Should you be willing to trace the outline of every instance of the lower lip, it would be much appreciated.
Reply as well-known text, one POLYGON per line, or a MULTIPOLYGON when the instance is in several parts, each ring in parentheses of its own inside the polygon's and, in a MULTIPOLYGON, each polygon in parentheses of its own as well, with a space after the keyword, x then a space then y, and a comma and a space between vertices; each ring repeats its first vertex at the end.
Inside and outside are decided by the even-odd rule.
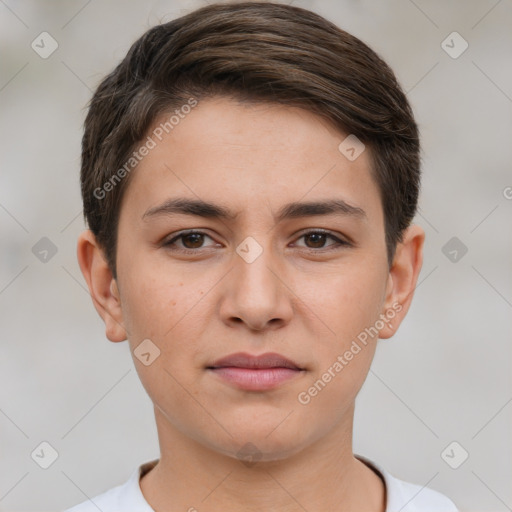
POLYGON ((222 379, 236 386, 241 389, 255 391, 260 391, 269 390, 277 387, 287 381, 300 374, 302 370, 296 370, 282 367, 253 369, 236 367, 222 367, 209 369, 222 379))

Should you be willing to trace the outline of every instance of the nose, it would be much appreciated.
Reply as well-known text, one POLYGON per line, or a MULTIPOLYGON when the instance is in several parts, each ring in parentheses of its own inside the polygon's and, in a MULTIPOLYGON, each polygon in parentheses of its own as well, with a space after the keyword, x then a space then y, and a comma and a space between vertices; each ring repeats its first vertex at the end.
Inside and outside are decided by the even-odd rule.
POLYGON ((247 260, 235 253, 233 259, 234 268, 230 272, 225 284, 220 311, 223 321, 231 326, 244 325, 249 329, 257 331, 278 329, 290 322, 293 314, 293 294, 291 284, 285 273, 284 266, 272 252, 271 248, 265 248, 254 261, 247 260))

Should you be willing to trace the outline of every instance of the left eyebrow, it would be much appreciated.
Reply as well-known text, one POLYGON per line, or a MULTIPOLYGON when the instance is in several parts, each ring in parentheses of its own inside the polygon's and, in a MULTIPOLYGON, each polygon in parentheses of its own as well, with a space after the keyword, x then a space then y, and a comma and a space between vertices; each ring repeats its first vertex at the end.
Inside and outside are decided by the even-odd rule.
MULTIPOLYGON (((212 218, 223 219, 233 221, 238 217, 238 213, 233 212, 223 206, 197 199, 181 198, 172 198, 157 206, 148 209, 142 216, 143 221, 149 217, 178 214, 198 216, 206 218, 212 218)), ((367 217, 366 213, 362 208, 352 205, 341 199, 335 199, 331 200, 307 202, 294 202, 284 205, 274 217, 276 222, 280 222, 287 219, 334 214, 340 214, 357 218, 362 219, 367 217)))
POLYGON ((294 202, 283 206, 276 215, 276 221, 279 222, 286 219, 334 214, 340 214, 362 219, 367 217, 365 212, 362 208, 352 205, 341 199, 332 199, 334 200, 307 202, 294 202))

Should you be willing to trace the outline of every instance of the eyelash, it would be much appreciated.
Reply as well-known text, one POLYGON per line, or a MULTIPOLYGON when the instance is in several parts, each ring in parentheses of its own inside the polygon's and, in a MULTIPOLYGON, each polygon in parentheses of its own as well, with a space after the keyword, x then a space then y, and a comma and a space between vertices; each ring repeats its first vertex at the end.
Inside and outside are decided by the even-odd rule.
MULTIPOLYGON (((325 248, 318 248, 318 249, 306 247, 302 248, 309 252, 319 253, 338 249, 336 248, 352 246, 352 244, 337 237, 327 230, 315 229, 301 234, 299 239, 312 234, 319 234, 326 235, 337 243, 325 248)), ((206 233, 201 231, 191 230, 190 231, 182 232, 162 244, 162 245, 170 250, 186 254, 197 254, 200 250, 205 248, 201 247, 196 249, 180 248, 173 246, 177 240, 182 239, 188 235, 195 234, 204 235, 207 237, 212 238, 206 233)))

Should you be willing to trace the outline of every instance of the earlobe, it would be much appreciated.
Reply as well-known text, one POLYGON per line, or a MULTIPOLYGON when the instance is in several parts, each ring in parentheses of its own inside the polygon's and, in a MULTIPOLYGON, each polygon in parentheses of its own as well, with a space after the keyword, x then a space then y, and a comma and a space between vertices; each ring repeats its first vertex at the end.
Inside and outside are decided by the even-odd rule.
POLYGON ((80 234, 77 244, 77 256, 80 267, 88 286, 91 298, 95 307, 105 324, 107 338, 113 342, 123 341, 127 339, 127 333, 124 325, 119 291, 115 280, 104 256, 103 251, 97 242, 95 236, 89 229, 80 234))
POLYGON ((410 306, 412 300, 423 261, 423 247, 425 236, 424 230, 419 225, 412 225, 404 232, 403 241, 397 245, 392 265, 389 274, 382 314, 387 318, 386 324, 380 332, 379 337, 385 339, 392 337, 405 317, 410 306))

